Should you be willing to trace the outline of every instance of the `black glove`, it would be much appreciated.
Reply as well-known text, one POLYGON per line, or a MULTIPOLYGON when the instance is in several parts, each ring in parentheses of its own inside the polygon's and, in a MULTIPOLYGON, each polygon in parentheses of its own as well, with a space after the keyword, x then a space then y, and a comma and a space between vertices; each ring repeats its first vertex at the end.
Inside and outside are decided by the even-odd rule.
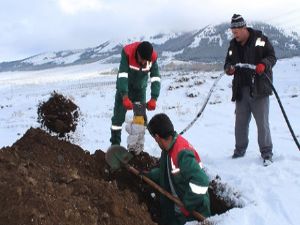
POLYGON ((235 71, 235 67, 233 65, 227 64, 225 68, 225 73, 228 75, 233 75, 235 71))

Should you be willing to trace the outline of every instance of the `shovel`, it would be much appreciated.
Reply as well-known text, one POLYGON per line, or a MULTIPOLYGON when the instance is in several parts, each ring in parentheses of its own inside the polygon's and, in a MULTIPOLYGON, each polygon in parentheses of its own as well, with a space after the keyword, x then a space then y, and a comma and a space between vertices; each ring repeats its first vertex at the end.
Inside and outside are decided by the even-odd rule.
MULTIPOLYGON (((124 147, 117 145, 112 145, 107 151, 105 155, 105 159, 109 166, 110 166, 112 170, 116 170, 123 166, 124 167, 129 171, 137 176, 139 176, 142 180, 165 196, 171 200, 177 205, 180 207, 184 207, 183 203, 180 200, 180 199, 174 196, 165 190, 157 184, 147 177, 143 175, 136 169, 128 164, 128 163, 133 157, 133 155, 127 151, 124 147)), ((206 218, 198 212, 192 210, 191 214, 199 221, 203 222, 206 218)))

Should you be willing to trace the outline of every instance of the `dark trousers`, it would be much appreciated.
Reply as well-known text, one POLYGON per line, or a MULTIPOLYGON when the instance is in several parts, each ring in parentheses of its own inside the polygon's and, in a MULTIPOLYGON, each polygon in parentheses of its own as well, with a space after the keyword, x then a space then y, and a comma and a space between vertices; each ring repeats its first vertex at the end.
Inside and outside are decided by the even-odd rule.
POLYGON ((244 155, 246 151, 249 141, 248 137, 249 131, 249 125, 251 118, 251 113, 255 120, 257 128, 258 143, 260 151, 262 158, 272 157, 272 147, 273 147, 272 143, 270 130, 269 125, 269 96, 258 98, 251 98, 250 93, 249 87, 242 87, 242 98, 240 101, 236 101, 236 106, 235 135, 235 139, 236 143, 235 148, 235 154, 240 155, 244 155))

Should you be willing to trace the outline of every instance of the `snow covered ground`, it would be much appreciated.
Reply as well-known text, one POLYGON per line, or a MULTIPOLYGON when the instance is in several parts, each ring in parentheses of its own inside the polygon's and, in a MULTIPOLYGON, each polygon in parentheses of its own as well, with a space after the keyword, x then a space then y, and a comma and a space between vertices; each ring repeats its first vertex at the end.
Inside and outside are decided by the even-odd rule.
MULTIPOLYGON (((231 159, 234 147, 234 105, 231 101, 231 77, 223 76, 212 95, 204 113, 184 135, 194 146, 198 151, 209 174, 212 178, 219 175, 232 191, 237 192, 241 195, 239 202, 243 207, 233 209, 224 214, 215 216, 210 219, 220 225, 266 225, 299 224, 300 218, 300 194, 300 153, 290 134, 274 95, 271 98, 270 122, 274 148, 274 163, 267 167, 263 167, 258 148, 255 121, 251 121, 248 150, 245 157, 240 159, 231 159)), ((108 73, 118 65, 102 65, 95 63, 89 65, 69 67, 33 72, 10 72, 0 73, 0 147, 10 146, 18 139, 31 127, 38 127, 37 118, 37 107, 40 102, 46 101, 54 90, 70 98, 80 107, 81 117, 76 132, 72 134, 71 141, 92 153, 97 149, 105 150, 109 145, 111 119, 114 100, 116 75, 108 73)), ((164 112, 170 116, 177 131, 181 131, 194 119, 201 107, 215 79, 222 71, 206 73, 178 72, 163 73, 161 95, 158 101, 158 109, 154 112, 147 112, 150 119, 155 113, 164 112)), ((279 60, 274 69, 274 83, 298 140, 300 139, 300 124, 298 118, 300 111, 300 58, 279 60)), ((145 147, 146 151, 155 156, 160 156, 160 149, 147 132, 145 147)), ((125 147, 127 134, 124 128, 122 135, 122 143, 125 147)), ((132 114, 130 111, 127 115, 127 120, 131 120, 132 114)))

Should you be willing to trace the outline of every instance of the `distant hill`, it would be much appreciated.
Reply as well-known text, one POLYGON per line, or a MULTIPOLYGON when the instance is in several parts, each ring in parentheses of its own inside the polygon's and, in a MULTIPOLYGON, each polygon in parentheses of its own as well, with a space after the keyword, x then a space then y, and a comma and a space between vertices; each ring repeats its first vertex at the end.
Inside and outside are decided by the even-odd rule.
MULTIPOLYGON (((104 63, 117 63, 120 59, 120 53, 123 45, 134 41, 147 40, 151 42, 159 55, 160 65, 165 65, 176 60, 183 61, 189 61, 207 63, 223 62, 229 42, 232 37, 228 22, 213 26, 207 26, 201 29, 188 32, 162 34, 158 34, 150 37, 141 37, 134 39, 130 39, 119 41, 107 41, 93 48, 77 50, 69 50, 56 52, 44 53, 20 60, 0 63, 0 72, 7 71, 38 70, 59 67, 84 64, 95 62, 104 63)), ((282 30, 268 24, 257 22, 249 25, 249 26, 263 31, 270 39, 275 49, 277 58, 288 58, 300 55, 300 36, 296 33, 292 33, 288 34, 282 30)))

